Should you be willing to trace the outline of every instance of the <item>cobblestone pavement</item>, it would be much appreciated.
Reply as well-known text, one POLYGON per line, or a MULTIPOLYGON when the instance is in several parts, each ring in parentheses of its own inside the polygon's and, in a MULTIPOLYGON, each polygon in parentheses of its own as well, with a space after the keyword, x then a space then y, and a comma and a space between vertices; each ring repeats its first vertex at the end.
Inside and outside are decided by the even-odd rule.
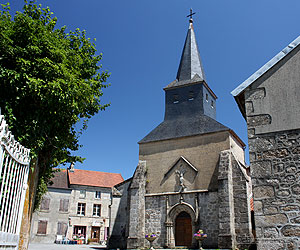
POLYGON ((28 250, 61 250, 65 249, 79 250, 85 249, 96 250, 96 249, 101 250, 99 249, 104 250, 105 248, 95 245, 74 245, 56 244, 32 244, 34 243, 30 244, 28 250))

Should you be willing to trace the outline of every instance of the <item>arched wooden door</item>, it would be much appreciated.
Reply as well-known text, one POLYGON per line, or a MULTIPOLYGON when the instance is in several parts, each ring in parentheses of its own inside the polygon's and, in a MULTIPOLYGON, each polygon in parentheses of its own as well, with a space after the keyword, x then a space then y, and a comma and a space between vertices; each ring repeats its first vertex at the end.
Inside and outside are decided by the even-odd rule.
POLYGON ((175 245, 178 246, 182 246, 191 247, 192 245, 192 224, 190 215, 186 212, 182 212, 176 217, 175 224, 175 245))

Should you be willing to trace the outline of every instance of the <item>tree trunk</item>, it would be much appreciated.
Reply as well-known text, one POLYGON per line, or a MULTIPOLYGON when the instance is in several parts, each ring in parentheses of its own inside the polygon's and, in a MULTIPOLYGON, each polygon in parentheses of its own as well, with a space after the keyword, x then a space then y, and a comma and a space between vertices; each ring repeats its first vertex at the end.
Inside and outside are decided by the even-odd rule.
POLYGON ((19 246, 18 250, 27 250, 29 245, 30 235, 31 223, 34 205, 36 192, 38 181, 39 174, 38 161, 36 160, 32 160, 29 174, 28 179, 28 187, 26 191, 25 201, 24 206, 21 225, 20 234, 19 246))

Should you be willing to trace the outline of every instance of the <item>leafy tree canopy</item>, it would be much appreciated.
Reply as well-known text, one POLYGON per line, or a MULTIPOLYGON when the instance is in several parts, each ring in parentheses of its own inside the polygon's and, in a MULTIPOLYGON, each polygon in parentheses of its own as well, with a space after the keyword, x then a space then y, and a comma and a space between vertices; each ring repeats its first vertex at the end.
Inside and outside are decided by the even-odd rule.
POLYGON ((23 145, 31 149, 31 156, 38 159, 38 164, 40 171, 37 201, 45 191, 54 167, 69 162, 83 161, 81 157, 72 155, 72 151, 76 151, 80 146, 78 142, 78 137, 87 126, 87 121, 100 110, 104 110, 109 104, 100 104, 100 99, 102 95, 102 89, 107 87, 106 81, 109 74, 105 72, 98 73, 101 66, 99 62, 102 58, 102 54, 97 55, 95 45, 90 39, 86 37, 86 32, 78 29, 66 33, 66 27, 55 28, 57 20, 49 8, 43 8, 33 1, 25 2, 22 12, 16 12, 13 17, 10 13, 9 4, 3 5, 0 11, 0 106, 11 129, 17 140, 23 145))

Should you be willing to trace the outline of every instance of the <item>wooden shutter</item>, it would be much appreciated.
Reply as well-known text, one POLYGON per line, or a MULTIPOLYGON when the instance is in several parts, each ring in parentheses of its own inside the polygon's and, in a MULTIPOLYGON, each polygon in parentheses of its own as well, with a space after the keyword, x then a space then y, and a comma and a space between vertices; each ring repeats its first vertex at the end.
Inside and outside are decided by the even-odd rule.
POLYGON ((60 222, 58 222, 57 227, 57 235, 62 235, 62 223, 60 222))
POLYGON ((59 211, 64 212, 68 212, 69 200, 70 199, 60 199, 60 206, 59 211))
POLYGON ((65 222, 58 222, 57 227, 57 235, 61 235, 66 236, 68 227, 68 224, 65 222))
POLYGON ((64 203, 63 208, 64 208, 64 212, 68 212, 69 203, 69 199, 64 199, 64 203))
POLYGON ((46 234, 47 230, 47 221, 38 221, 38 227, 37 234, 46 234))
POLYGON ((63 227, 62 228, 62 235, 66 236, 68 228, 68 224, 66 223, 62 223, 63 227))
POLYGON ((46 197, 42 199, 40 207, 40 210, 47 210, 48 211, 49 210, 50 198, 46 198, 46 197))
POLYGON ((65 211, 63 209, 64 199, 60 199, 60 204, 59 211, 65 211))

